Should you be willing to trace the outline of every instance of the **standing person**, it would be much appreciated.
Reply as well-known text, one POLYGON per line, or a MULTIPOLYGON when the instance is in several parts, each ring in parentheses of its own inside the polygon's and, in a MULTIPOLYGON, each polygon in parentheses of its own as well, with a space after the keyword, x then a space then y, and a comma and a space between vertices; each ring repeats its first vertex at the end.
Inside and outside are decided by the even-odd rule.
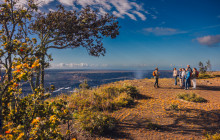
POLYGON ((187 69, 191 72, 192 72, 192 70, 190 66, 191 65, 187 65, 187 69))
POLYGON ((179 71, 179 84, 181 88, 182 86, 182 68, 180 68, 179 71))
POLYGON ((182 80, 182 87, 185 88, 185 78, 186 72, 184 68, 182 68, 182 73, 181 71, 182 76, 181 74, 182 80))
POLYGON ((196 78, 198 77, 199 73, 196 68, 193 68, 192 77, 193 89, 196 89, 196 78))
POLYGON ((175 67, 173 70, 173 76, 175 80, 175 84, 173 85, 177 85, 177 78, 178 72, 175 67))
POLYGON ((190 85, 190 77, 191 73, 189 69, 187 67, 186 72, 186 76, 185 74, 186 79, 185 80, 185 90, 188 90, 190 85))
POLYGON ((153 75, 155 79, 154 87, 157 88, 155 87, 159 88, 158 81, 160 74, 159 76, 158 68, 155 68, 155 71, 153 71, 153 75))
MULTIPOLYGON (((191 67, 189 66, 191 65, 187 65, 187 68, 192 75, 192 71, 193 72, 191 67)), ((191 88, 191 76, 190 74, 189 81, 189 85, 191 88)))

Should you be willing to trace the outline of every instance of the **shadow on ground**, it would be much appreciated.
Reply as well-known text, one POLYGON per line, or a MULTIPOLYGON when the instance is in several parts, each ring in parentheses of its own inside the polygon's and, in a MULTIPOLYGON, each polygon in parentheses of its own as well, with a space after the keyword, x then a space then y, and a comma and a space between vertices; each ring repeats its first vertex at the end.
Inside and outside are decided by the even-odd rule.
POLYGON ((220 91, 220 86, 211 86, 199 85, 201 86, 197 86, 197 90, 207 90, 216 91, 220 91))
POLYGON ((120 127, 116 127, 118 128, 114 130, 108 132, 103 135, 104 138, 113 139, 125 139, 132 140, 130 134, 128 133, 122 132, 120 131, 120 127))
POLYGON ((218 131, 219 129, 220 131, 220 110, 214 110, 208 111, 197 109, 183 109, 179 111, 181 111, 185 112, 189 115, 185 115, 185 113, 183 115, 174 115, 171 111, 168 117, 170 117, 174 119, 173 123, 168 125, 163 125, 162 128, 163 131, 178 132, 176 133, 187 134, 193 133, 195 134, 202 135, 204 130, 207 131, 211 132, 213 133, 218 131))
POLYGON ((144 99, 145 100, 152 99, 152 97, 148 96, 138 93, 137 94, 135 98, 138 100, 143 100, 144 99))
POLYGON ((168 111, 168 118, 173 118, 173 121, 174 120, 172 124, 165 125, 155 124, 153 123, 149 120, 139 118, 135 118, 131 120, 127 120, 119 123, 119 127, 118 128, 119 132, 115 133, 116 134, 113 133, 110 138, 116 139, 119 138, 129 138, 129 134, 120 134, 120 130, 124 130, 128 129, 133 130, 143 129, 143 128, 147 130, 154 130, 162 132, 174 133, 181 134, 188 134, 197 135, 199 136, 204 135, 204 132, 214 133, 219 132, 220 128, 220 110, 216 110, 208 111, 196 109, 183 109, 178 111, 180 111, 186 112, 185 113, 181 115, 174 115, 174 110, 168 111), (185 114, 187 114, 189 115, 185 115, 185 114))

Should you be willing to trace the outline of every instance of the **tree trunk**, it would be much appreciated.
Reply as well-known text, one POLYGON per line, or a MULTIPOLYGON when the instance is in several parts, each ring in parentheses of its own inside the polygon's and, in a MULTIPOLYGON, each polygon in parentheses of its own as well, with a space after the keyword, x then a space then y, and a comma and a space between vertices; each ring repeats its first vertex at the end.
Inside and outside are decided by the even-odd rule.
POLYGON ((41 63, 40 69, 41 67, 41 73, 40 86, 43 90, 44 87, 44 79, 45 71, 44 73, 45 65, 45 57, 43 54, 42 58, 41 63))
POLYGON ((40 68, 37 68, 36 78, 35 87, 35 88, 39 88, 40 80, 40 68))
MULTIPOLYGON (((9 84, 12 79, 12 58, 10 53, 9 55, 9 59, 8 72, 8 83, 9 81, 9 84)), ((15 102, 16 102, 14 93, 13 92, 12 96, 11 109, 14 115, 15 111, 15 102)))

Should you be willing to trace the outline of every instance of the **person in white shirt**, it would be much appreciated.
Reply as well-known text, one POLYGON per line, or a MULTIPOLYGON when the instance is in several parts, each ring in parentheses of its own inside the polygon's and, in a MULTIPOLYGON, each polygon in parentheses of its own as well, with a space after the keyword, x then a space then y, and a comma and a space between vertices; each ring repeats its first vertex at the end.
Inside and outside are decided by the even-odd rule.
POLYGON ((177 85, 177 78, 178 72, 175 67, 173 70, 173 76, 175 80, 175 84, 173 85, 177 85))
POLYGON ((184 89, 185 85, 185 78, 186 72, 184 68, 182 68, 182 86, 184 89))

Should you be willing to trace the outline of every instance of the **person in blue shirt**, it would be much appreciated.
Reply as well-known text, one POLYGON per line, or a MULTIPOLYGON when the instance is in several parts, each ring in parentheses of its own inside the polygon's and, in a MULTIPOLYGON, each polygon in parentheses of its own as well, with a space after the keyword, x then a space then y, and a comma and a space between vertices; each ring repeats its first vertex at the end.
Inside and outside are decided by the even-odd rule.
POLYGON ((185 90, 188 90, 190 85, 190 79, 191 73, 189 69, 187 67, 186 71, 185 80, 185 90))

